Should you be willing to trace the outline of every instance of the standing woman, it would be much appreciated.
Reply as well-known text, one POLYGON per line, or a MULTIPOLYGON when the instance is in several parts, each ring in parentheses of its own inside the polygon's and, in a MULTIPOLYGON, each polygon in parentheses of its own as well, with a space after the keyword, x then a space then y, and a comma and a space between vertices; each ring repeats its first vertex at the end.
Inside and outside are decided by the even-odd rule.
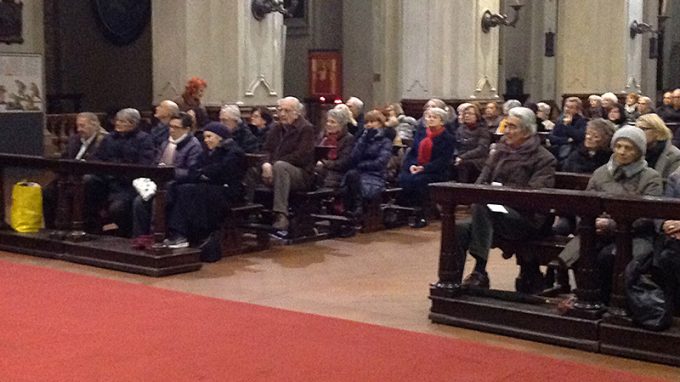
POLYGON ((218 122, 211 122, 204 127, 204 134, 205 150, 199 159, 198 169, 191 171, 185 183, 178 184, 171 196, 173 203, 169 216, 168 228, 169 236, 166 243, 169 248, 181 248, 189 246, 189 242, 199 242, 204 239, 219 227, 228 206, 238 201, 243 197, 242 187, 241 183, 247 167, 244 151, 234 141, 225 126, 218 122))
MULTIPOLYGON (((429 183, 447 180, 449 165, 455 145, 455 138, 445 129, 445 122, 448 116, 447 112, 440 108, 434 107, 425 111, 424 116, 428 134, 422 139, 414 142, 411 152, 417 153, 417 155, 409 155, 404 162, 402 170, 399 176, 399 184, 403 189, 400 197, 405 205, 415 205, 420 207, 418 216, 412 226, 414 228, 421 228, 427 225, 423 208, 429 198, 428 187, 429 183)), ((479 129, 488 135, 488 130, 483 127, 479 129)))
POLYGON ((207 87, 207 82, 199 77, 193 77, 187 81, 184 92, 179 97, 174 100, 180 109, 180 111, 190 112, 195 118, 198 130, 202 128, 210 121, 205 107, 202 105, 201 100, 207 87))
POLYGON ((364 128, 353 149, 351 155, 350 169, 345 175, 343 182, 343 192, 345 200, 345 208, 354 219, 360 218, 363 213, 363 201, 379 197, 385 188, 387 173, 387 165, 392 155, 392 143, 393 137, 390 137, 385 126, 386 118, 379 110, 372 110, 365 115, 365 123, 364 128))
POLYGON ((456 137, 457 149, 456 153, 455 166, 457 174, 457 181, 465 183, 474 183, 480 174, 488 156, 491 138, 489 130, 485 126, 481 118, 481 114, 477 106, 473 104, 469 104, 463 111, 463 122, 456 132, 456 137))

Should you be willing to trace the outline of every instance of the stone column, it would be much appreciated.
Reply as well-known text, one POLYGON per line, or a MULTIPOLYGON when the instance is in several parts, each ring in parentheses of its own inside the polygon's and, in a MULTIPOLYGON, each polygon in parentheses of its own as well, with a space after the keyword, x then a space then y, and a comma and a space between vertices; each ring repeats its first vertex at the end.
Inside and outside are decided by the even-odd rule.
POLYGON ((401 63, 402 67, 401 98, 410 99, 426 99, 435 97, 449 99, 496 98, 498 85, 499 28, 494 28, 488 33, 484 33, 481 28, 481 18, 486 8, 497 13, 500 0, 410 0, 402 2, 402 34, 401 63))
POLYGON ((153 59, 153 91, 155 104, 163 99, 173 98, 182 93, 186 80, 195 75, 207 80, 208 85, 203 101, 207 105, 219 105, 227 103, 241 103, 247 105, 271 105, 282 96, 283 80, 283 60, 285 48, 285 31, 282 14, 270 13, 261 21, 255 20, 251 14, 250 1, 192 0, 153 0, 152 5, 153 59))
POLYGON ((598 1, 582 0, 559 1, 558 12, 557 56, 559 59, 556 66, 557 78, 556 98, 558 101, 563 93, 591 93, 600 94, 606 91, 620 92, 640 91, 642 76, 642 39, 650 37, 639 35, 632 39, 629 32, 633 20, 643 21, 643 0, 602 0, 598 1))

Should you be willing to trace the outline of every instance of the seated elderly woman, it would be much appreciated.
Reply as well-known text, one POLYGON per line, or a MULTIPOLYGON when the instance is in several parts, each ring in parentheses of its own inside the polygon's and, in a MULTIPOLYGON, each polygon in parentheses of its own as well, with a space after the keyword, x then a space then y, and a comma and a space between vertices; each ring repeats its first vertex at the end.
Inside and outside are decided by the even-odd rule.
MULTIPOLYGON (((423 212, 424 205, 429 198, 428 187, 429 183, 447 180, 450 161, 454 150, 455 139, 446 129, 444 125, 448 115, 446 111, 440 108, 434 107, 425 111, 424 116, 427 127, 427 135, 423 138, 415 141, 404 161, 402 170, 399 176, 399 185, 403 188, 400 198, 400 204, 420 206, 418 214, 412 226, 414 228, 421 228, 427 226, 427 221, 423 212)), ((488 136, 487 129, 483 129, 488 136)))
POLYGON ((391 103, 386 109, 388 119, 386 125, 394 127, 400 140, 402 139, 413 140, 417 122, 414 117, 406 116, 400 103, 391 103))
POLYGON ((247 165, 244 152, 236 143, 227 129, 220 122, 210 122, 205 126, 204 133, 205 150, 200 157, 198 167, 190 170, 188 176, 179 180, 171 195, 173 202, 169 213, 168 226, 169 236, 165 243, 170 248, 183 248, 189 246, 189 242, 199 242, 219 227, 228 206, 243 198, 242 181, 247 165))
POLYGON ((616 130, 617 129, 627 125, 625 114, 625 110, 624 106, 618 103, 615 103, 611 105, 607 114, 607 119, 614 124, 616 130))
POLYGON ((602 107, 602 96, 593 94, 588 97, 588 106, 584 113, 585 117, 590 119, 597 118, 602 118, 606 117, 606 116, 602 107))
POLYGON ((459 182, 468 183, 474 182, 480 174, 489 153, 489 149, 491 138, 489 131, 485 126, 481 118, 481 114, 477 106, 473 104, 469 104, 462 111, 462 123, 456 131, 456 157, 455 161, 456 177, 459 182))
POLYGON ((680 167, 680 149, 673 145, 671 141, 672 137, 672 132, 658 115, 654 114, 646 114, 639 117, 636 123, 636 127, 642 129, 645 135, 647 142, 647 146, 645 158, 649 167, 653 168, 666 180, 670 174, 680 167))
MULTIPOLYGON (((644 158, 647 147, 645 136, 640 129, 630 126, 626 126, 616 131, 611 142, 613 153, 608 163, 600 167, 593 173, 586 190, 618 195, 645 195, 658 196, 662 194, 662 178, 656 171, 648 166, 644 158)), ((611 289, 615 249, 614 233, 616 228, 616 223, 605 214, 596 219, 596 231, 597 235, 596 246, 598 250, 598 264, 601 283, 601 298, 603 302, 608 303, 611 289)), ((651 252, 653 248, 654 224, 648 219, 639 219, 633 225, 634 238, 633 243, 633 257, 638 258, 651 252)), ((559 258, 567 267, 573 266, 579 258, 580 241, 578 235, 568 243, 564 250, 560 253, 559 258)))
POLYGON ((586 129, 585 139, 578 149, 572 152, 564 162, 561 168, 564 172, 585 173, 591 173, 601 166, 607 163, 611 157, 610 142, 615 130, 614 125, 610 122, 601 118, 597 118, 587 122, 586 129))
POLYGON ((551 106, 543 102, 539 102, 537 105, 537 110, 536 114, 537 118, 537 124, 542 125, 537 127, 539 131, 552 131, 555 125, 555 123, 550 120, 551 106))
POLYGON ((323 187, 335 189, 340 187, 342 179, 350 164, 352 150, 354 146, 355 138, 347 131, 348 114, 339 109, 334 108, 328 112, 325 127, 325 135, 319 146, 331 147, 325 158, 318 161, 315 170, 316 174, 323 179, 323 187))
POLYGON ((509 111, 514 108, 522 106, 520 101, 513 99, 506 101, 502 106, 502 112, 503 118, 500 122, 496 131, 494 132, 497 134, 504 134, 505 129, 505 125, 507 121, 509 115, 509 111))
POLYGON ((654 103, 653 102, 650 97, 645 96, 641 96, 638 101, 638 111, 640 115, 655 113, 654 103))
POLYGON ((365 115, 365 124, 362 133, 357 139, 351 154, 350 168, 347 172, 342 182, 342 188, 346 210, 353 219, 360 219, 363 213, 363 204, 365 200, 371 200, 379 197, 385 188, 386 180, 386 171, 387 165, 392 155, 392 137, 388 136, 385 124, 386 119, 382 112, 373 109, 365 115))
MULTIPOLYGON (((536 131, 535 115, 529 108, 517 107, 510 110, 506 123, 504 136, 491 153, 477 183, 499 185, 518 188, 529 188, 538 189, 554 186, 556 161, 553 155, 542 146, 536 131)), ((549 222, 547 216, 519 211, 507 207, 505 212, 492 212, 487 205, 472 205, 472 219, 457 223, 455 228, 456 248, 452 254, 441 254, 447 257, 440 259, 440 264, 463 265, 467 251, 476 261, 473 272, 463 281, 463 285, 485 288, 489 288, 489 279, 486 269, 487 260, 494 236, 510 240, 523 240, 539 234, 549 222)), ((442 279, 436 284, 440 288, 455 288, 460 282, 461 275, 451 274, 452 279, 442 279)))
POLYGON ((252 153, 258 150, 259 144, 257 137, 255 136, 241 118, 241 113, 239 107, 236 105, 224 105, 221 109, 219 115, 220 122, 225 126, 230 133, 233 139, 241 148, 245 153, 252 153))

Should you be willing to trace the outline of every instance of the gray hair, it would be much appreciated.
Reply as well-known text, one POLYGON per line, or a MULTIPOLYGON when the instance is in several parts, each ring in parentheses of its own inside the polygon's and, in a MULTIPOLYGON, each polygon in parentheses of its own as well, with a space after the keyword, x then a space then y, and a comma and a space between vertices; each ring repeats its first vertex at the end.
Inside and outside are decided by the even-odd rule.
POLYGON ((359 110, 360 111, 362 111, 364 107, 364 102, 358 98, 356 97, 350 97, 346 102, 346 104, 351 104, 356 106, 359 110))
POLYGON ((601 98, 603 99, 601 100, 608 100, 612 103, 618 103, 618 98, 614 93, 610 92, 605 92, 607 93, 602 94, 601 98))
POLYGON ((521 107, 513 107, 509 112, 509 116, 515 117, 519 119, 521 124, 520 128, 531 135, 535 135, 537 133, 536 118, 535 114, 531 109, 519 106, 521 107))
POLYGON ((77 118, 83 118, 87 120, 97 128, 101 127, 99 118, 98 118, 96 114, 91 112, 82 112, 77 114, 77 118))
POLYGON ((469 107, 473 105, 470 103, 461 103, 456 109, 457 113, 459 114, 463 114, 463 112, 469 107))
POLYGON ((327 112, 327 117, 333 119, 340 125, 344 128, 346 128, 346 126, 349 122, 349 117, 346 112, 342 110, 337 108, 333 108, 327 112))
POLYGON ((548 104, 543 102, 539 102, 537 105, 538 110, 544 113, 545 113, 546 117, 550 115, 551 108, 548 104))
POLYGON ((511 109, 522 106, 520 101, 514 99, 510 99, 503 104, 502 109, 504 114, 508 114, 511 109))
POLYGON ((445 102, 442 100, 438 98, 431 98, 433 99, 429 99, 426 104, 429 103, 433 104, 433 107, 437 107, 446 110, 447 106, 445 102))
POLYGON ((425 111, 425 113, 430 113, 437 116, 442 120, 442 124, 446 123, 448 121, 449 115, 447 111, 441 108, 437 107, 432 107, 425 111))
POLYGON ((598 95, 593 94, 588 97, 588 101, 592 101, 594 100, 600 102, 602 101, 602 97, 598 95))
POLYGON ((277 101, 277 105, 280 106, 281 102, 285 101, 288 102, 292 102, 297 112, 301 114, 304 110, 304 106, 303 105, 299 100, 298 98, 290 96, 287 96, 277 101))
POLYGON ((124 108, 117 112, 116 119, 125 120, 131 123, 135 126, 138 126, 140 121, 141 121, 141 117, 140 113, 137 109, 131 108, 124 108))
POLYGON ((236 105, 224 105, 220 110, 220 117, 223 113, 227 116, 226 117, 230 119, 235 120, 239 123, 243 122, 242 121, 240 108, 236 105))

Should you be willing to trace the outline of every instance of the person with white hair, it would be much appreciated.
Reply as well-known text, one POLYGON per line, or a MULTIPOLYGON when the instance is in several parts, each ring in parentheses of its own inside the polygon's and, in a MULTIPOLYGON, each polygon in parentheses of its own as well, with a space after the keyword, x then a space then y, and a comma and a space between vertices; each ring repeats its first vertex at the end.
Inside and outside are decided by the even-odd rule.
POLYGON ((352 114, 352 118, 356 121, 356 129, 350 128, 349 132, 355 137, 359 137, 363 130, 365 122, 364 121, 364 102, 360 99, 353 96, 348 98, 345 104, 350 110, 352 114))
POLYGON ((655 110, 653 102, 650 97, 645 96, 641 96, 638 101, 638 111, 640 115, 650 114, 651 113, 655 113, 655 110))
POLYGON ((224 105, 221 109, 219 115, 220 122, 227 128, 234 140, 245 153, 255 153, 258 149, 259 143, 257 138, 248 127, 242 119, 240 110, 237 105, 224 105))
POLYGON ((543 102, 539 102, 537 105, 537 110, 536 114, 537 120, 540 120, 544 130, 547 131, 552 131, 555 125, 555 123, 550 120, 551 106, 543 102))
MULTIPOLYGON (((115 117, 115 130, 105 137, 95 155, 93 159, 107 162, 125 164, 152 165, 155 157, 156 152, 150 135, 138 128, 142 117, 137 109, 126 108, 119 111, 115 117)), ((86 181, 86 204, 91 224, 97 222, 99 209, 105 203, 107 207, 108 214, 117 226, 121 236, 129 237, 132 230, 132 202, 137 193, 130 179, 125 177, 104 177, 94 176, 86 181)), ((92 227, 97 232, 101 227, 92 227)))
MULTIPOLYGON (((472 205, 472 218, 457 223, 455 228, 456 248, 452 253, 441 252, 439 280, 434 287, 446 290, 458 289, 461 285, 462 271, 467 251, 476 261, 473 272, 462 281, 462 285, 480 288, 489 288, 489 279, 486 269, 487 260, 494 236, 509 240, 523 241, 540 234, 547 224, 553 223, 543 214, 525 213, 506 207, 504 212, 494 212, 485 204, 472 205)), ((556 161, 553 155, 541 145, 540 139, 537 135, 535 115, 532 110, 522 107, 517 107, 510 110, 503 138, 496 146, 477 181, 478 184, 490 184, 509 187, 537 189, 554 187, 555 182, 556 161)), ((535 267, 528 265, 522 269, 539 271, 537 261, 535 267)))
POLYGON ((428 184, 433 182, 446 181, 448 177, 450 163, 456 141, 454 137, 445 129, 445 124, 448 114, 444 109, 434 107, 425 111, 424 115, 427 125, 427 134, 424 138, 414 141, 411 149, 405 157, 399 177, 399 184, 402 189, 400 196, 400 204, 418 207, 417 215, 410 227, 421 228, 427 225, 426 214, 423 210, 429 199, 428 184))
POLYGON ((607 92, 601 95, 601 102, 604 114, 605 116, 613 106, 618 103, 618 98, 614 93, 610 92, 607 92))
POLYGON ((602 97, 599 95, 593 94, 588 97, 588 106, 584 113, 584 114, 588 119, 599 118, 607 118, 602 107, 602 97))
POLYGON ((273 188, 274 197, 272 210, 274 214, 274 221, 272 226, 279 237, 287 237, 289 225, 288 214, 288 207, 289 195, 291 191, 308 189, 313 185, 315 161, 315 130, 312 124, 301 115, 302 105, 296 97, 285 97, 277 101, 278 122, 274 125, 268 135, 262 152, 267 154, 267 159, 261 166, 263 183, 273 188))

